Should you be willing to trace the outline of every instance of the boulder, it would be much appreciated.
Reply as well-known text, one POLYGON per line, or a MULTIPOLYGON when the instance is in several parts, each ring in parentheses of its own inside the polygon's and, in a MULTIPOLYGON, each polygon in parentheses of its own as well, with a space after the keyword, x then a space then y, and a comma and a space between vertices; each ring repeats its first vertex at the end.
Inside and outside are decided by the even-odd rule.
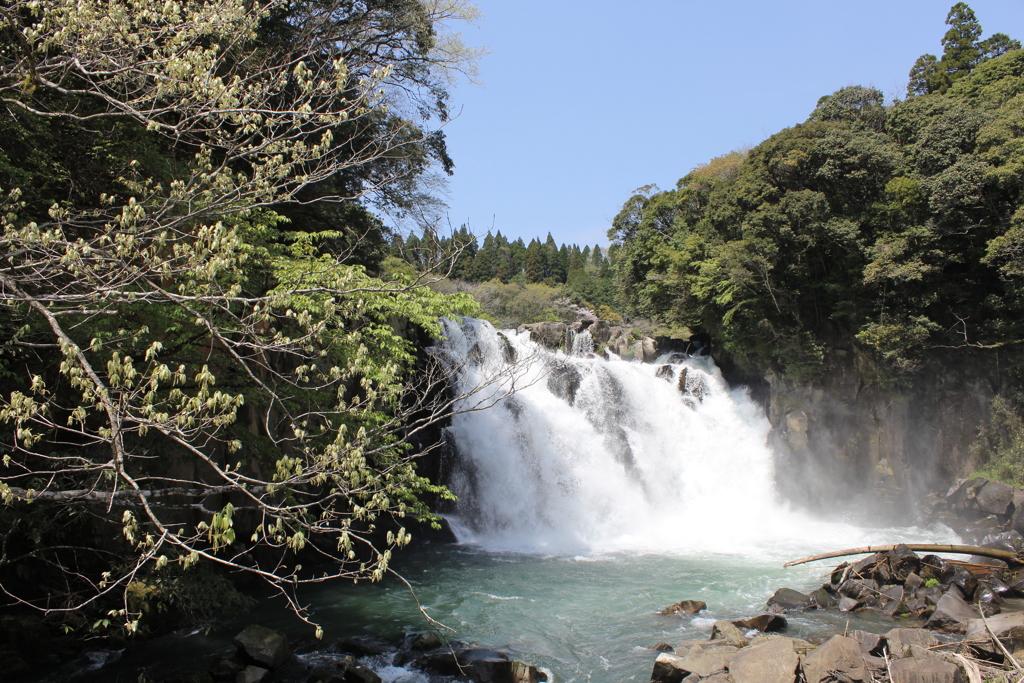
POLYGON ((838 609, 843 612, 848 612, 853 611, 863 606, 863 602, 856 599, 844 596, 839 600, 838 609))
POLYGON ((930 631, 918 628, 895 628, 884 635, 888 644, 890 655, 895 658, 911 657, 913 648, 931 648, 940 644, 939 639, 930 631))
POLYGON ((850 637, 858 641, 862 649, 866 654, 875 655, 881 654, 887 640, 882 636, 859 630, 855 630, 850 633, 850 637))
POLYGON ((410 649, 423 651, 435 649, 442 646, 443 642, 438 634, 433 631, 424 631, 420 632, 413 632, 406 634, 404 641, 404 646, 410 649))
POLYGON ((671 645, 667 643, 663 642, 659 642, 654 645, 647 648, 659 652, 674 652, 675 648, 671 645))
POLYGON ((990 480, 977 493, 975 503, 978 509, 984 514, 992 514, 1006 517, 1013 511, 1014 494, 1016 490, 1013 486, 1000 482, 990 480))
POLYGON ((344 680, 348 683, 382 683, 381 677, 370 668, 363 666, 354 666, 346 669, 344 673, 344 680))
POLYGON ((707 608, 706 602, 694 600, 684 600, 668 606, 659 611, 658 614, 695 614, 707 608))
POLYGON ((721 620, 714 622, 710 639, 714 640, 718 639, 723 640, 728 644, 737 647, 743 647, 747 645, 747 640, 741 631, 734 625, 730 622, 721 620))
POLYGON ((712 653, 704 652, 696 653, 692 652, 683 657, 681 662, 677 662, 676 666, 683 669, 689 673, 694 674, 701 678, 705 678, 719 672, 725 671, 729 662, 738 655, 739 651, 727 653, 712 653))
POLYGON ((756 637, 751 640, 748 646, 756 646, 767 642, 771 642, 777 640, 784 640, 788 642, 799 655, 804 655, 815 648, 816 646, 804 640, 797 638, 791 638, 775 634, 764 634, 756 637))
POLYGON ((962 633, 970 620, 976 618, 978 614, 956 591, 950 590, 939 600, 932 615, 925 624, 926 628, 937 631, 949 633, 962 633))
POLYGON ((270 681, 270 672, 268 669, 252 665, 245 667, 242 671, 237 674, 235 679, 236 683, 265 683, 270 681))
POLYGON ((752 618, 733 621, 732 624, 741 629, 751 630, 755 630, 763 632, 776 632, 785 630, 788 621, 780 615, 774 614, 763 614, 752 618))
POLYGON ((651 676, 651 683, 680 683, 684 678, 691 674, 681 665, 685 658, 668 653, 661 653, 657 658, 654 665, 651 676))
MULTIPOLYGON (((1009 612, 987 618, 988 626, 996 636, 1001 639, 1012 637, 1012 629, 1024 629, 1024 612, 1009 612)), ((965 640, 987 640, 989 636, 984 621, 980 618, 972 618, 966 623, 965 640)))
POLYGON ((281 632, 270 629, 260 625, 251 624, 233 638, 233 643, 250 659, 271 669, 279 667, 291 657, 291 650, 286 636, 281 632))
POLYGON ((963 683, 963 676, 960 667, 937 658, 927 658, 923 659, 911 658, 906 658, 890 662, 891 683, 963 683))
POLYGON ((365 637, 356 637, 344 638, 337 641, 336 647, 339 651, 353 654, 359 656, 374 656, 396 652, 399 648, 395 643, 385 638, 367 636, 365 637))
POLYGON ((849 579, 840 585, 838 590, 841 595, 860 601, 876 598, 879 593, 878 587, 873 580, 859 579, 849 579))
POLYGON ((756 646, 745 648, 734 656, 728 664, 728 670, 734 683, 792 683, 796 680, 799 658, 791 642, 785 639, 769 640, 756 646))
POLYGON ((832 587, 826 587, 824 586, 811 594, 812 601, 817 609, 829 609, 836 606, 838 602, 837 598, 830 589, 832 587))
POLYGON ((559 322, 540 322, 530 324, 522 325, 517 328, 518 334, 528 330, 531 341, 553 349, 557 349, 561 348, 565 340, 567 326, 563 323, 559 322))
POLYGON ((786 611, 800 611, 809 609, 814 606, 811 597, 790 588, 780 588, 775 593, 766 603, 770 606, 775 605, 786 611))
POLYGON ((836 680, 864 681, 869 679, 861 646, 856 639, 844 636, 836 635, 808 654, 803 661, 803 670, 806 683, 819 683, 836 680), (840 678, 837 673, 844 677, 840 678))
POLYGON ((209 670, 211 677, 216 680, 227 680, 234 681, 238 673, 242 671, 246 665, 236 654, 235 656, 223 658, 217 661, 209 670))

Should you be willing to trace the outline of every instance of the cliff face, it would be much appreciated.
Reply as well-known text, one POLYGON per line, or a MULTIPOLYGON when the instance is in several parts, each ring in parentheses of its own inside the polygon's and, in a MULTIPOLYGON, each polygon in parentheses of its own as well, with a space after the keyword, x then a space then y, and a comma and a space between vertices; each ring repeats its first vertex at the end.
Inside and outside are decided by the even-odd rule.
POLYGON ((854 355, 851 363, 809 382, 790 382, 773 373, 767 374, 764 401, 773 430, 771 438, 777 455, 777 482, 780 492, 794 502, 823 510, 849 503, 859 503, 858 508, 869 512, 906 511, 921 496, 946 486, 970 465, 970 446, 988 417, 989 407, 998 387, 996 369, 972 360, 916 377, 902 386, 886 385, 878 380, 874 364, 867 357, 854 355))

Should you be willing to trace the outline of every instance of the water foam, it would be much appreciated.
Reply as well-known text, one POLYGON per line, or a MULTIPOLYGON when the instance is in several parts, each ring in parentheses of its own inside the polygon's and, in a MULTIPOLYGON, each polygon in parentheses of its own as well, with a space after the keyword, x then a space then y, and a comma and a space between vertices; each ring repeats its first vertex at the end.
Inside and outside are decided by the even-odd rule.
MULTIPOLYGON (((709 357, 670 356, 652 364, 600 358, 588 352, 589 335, 572 344, 570 354, 550 351, 529 340, 527 333, 500 332, 482 320, 467 320, 462 323, 445 322, 447 341, 437 352, 457 369, 457 388, 464 397, 448 431, 459 451, 451 487, 460 499, 449 519, 460 540, 495 550, 591 554, 626 552, 792 556, 798 551, 893 542, 882 529, 873 533, 848 524, 826 523, 788 509, 774 489, 773 455, 766 442, 770 426, 762 410, 743 389, 730 388, 709 357)), ((896 541, 913 542, 916 531, 902 528, 896 541)), ((935 531, 920 532, 921 539, 936 539, 935 531)))

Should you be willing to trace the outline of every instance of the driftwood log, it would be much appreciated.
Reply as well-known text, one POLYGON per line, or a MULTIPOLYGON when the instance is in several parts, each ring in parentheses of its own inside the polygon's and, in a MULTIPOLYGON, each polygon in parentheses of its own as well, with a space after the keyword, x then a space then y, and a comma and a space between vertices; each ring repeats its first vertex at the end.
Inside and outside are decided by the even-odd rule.
MULTIPOLYGON (((915 552, 928 552, 972 555, 1001 560, 1008 564, 1017 566, 1024 565, 1024 554, 1011 551, 980 547, 960 545, 934 544, 900 544, 915 552)), ((818 560, 861 554, 888 552, 894 550, 899 545, 877 545, 850 549, 821 554, 787 562, 783 566, 790 567, 818 560)))

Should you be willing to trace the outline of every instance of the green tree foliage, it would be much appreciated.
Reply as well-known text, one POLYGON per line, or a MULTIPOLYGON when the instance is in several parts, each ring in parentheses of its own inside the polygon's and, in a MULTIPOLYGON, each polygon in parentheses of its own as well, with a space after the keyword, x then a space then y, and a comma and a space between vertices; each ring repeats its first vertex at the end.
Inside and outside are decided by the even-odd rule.
MULTIPOLYGON (((616 274, 630 312, 670 325, 704 329, 718 339, 720 348, 757 373, 773 367, 795 375, 814 372, 859 348, 875 355, 889 374, 911 373, 942 350, 983 349, 1016 344, 1024 338, 1022 302, 1024 178, 1021 107, 1024 102, 1024 50, 1011 50, 1001 57, 983 59, 944 93, 918 96, 886 107, 878 90, 850 86, 821 99, 808 121, 776 134, 747 153, 734 152, 693 170, 670 192, 645 187, 627 202, 608 233, 618 253, 616 274)), ((964 12, 952 17, 959 25, 947 41, 949 51, 976 34, 964 12)))
POLYGON ((942 38, 943 55, 940 60, 928 53, 919 58, 912 68, 909 76, 908 95, 920 95, 934 93, 944 93, 957 81, 972 71, 981 62, 1021 48, 1021 43, 1002 33, 996 33, 984 41, 980 40, 982 29, 972 9, 965 2, 958 2, 950 9, 945 23, 950 27, 942 38))
MULTIPOLYGON (((440 138, 422 127, 444 115, 446 73, 466 68, 470 55, 444 26, 472 13, 462 2, 383 0, 362 3, 225 0, 198 2, 55 0, 44 3, 15 0, 0 10, 0 126, 5 142, 0 158, 0 374, 5 382, 0 402, 1 589, 14 600, 80 624, 84 612, 137 629, 147 596, 183 595, 178 580, 198 562, 256 575, 278 588, 301 615, 292 592, 299 584, 334 577, 379 579, 408 532, 371 533, 380 517, 430 516, 422 498, 446 493, 418 475, 408 441, 444 408, 421 398, 443 376, 412 372, 416 358, 412 342, 392 326, 400 319, 436 335, 438 317, 475 310, 468 296, 443 297, 400 273, 385 281, 372 275, 386 249, 381 226, 362 200, 409 208, 416 200, 416 180, 432 162, 450 167, 440 138), (317 574, 300 567, 306 556, 319 560, 317 574)), ((425 268, 444 260, 434 235, 391 245, 403 257, 426 250, 425 268)))

